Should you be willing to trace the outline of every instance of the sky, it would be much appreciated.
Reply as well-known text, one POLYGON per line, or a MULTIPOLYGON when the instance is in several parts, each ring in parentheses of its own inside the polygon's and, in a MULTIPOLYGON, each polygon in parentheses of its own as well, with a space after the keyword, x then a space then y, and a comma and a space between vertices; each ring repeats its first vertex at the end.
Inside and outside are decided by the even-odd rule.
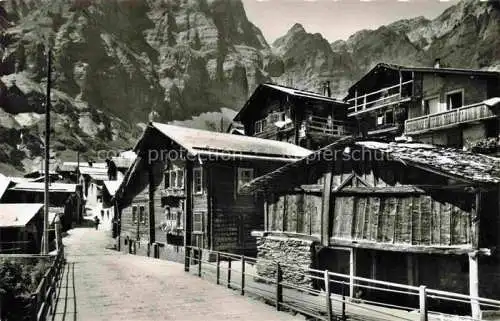
POLYGON ((329 42, 341 39, 346 39, 355 32, 364 29, 374 29, 400 19, 424 16, 430 19, 435 18, 447 8, 454 4, 459 0, 344 0, 242 0, 249 20, 262 31, 267 41, 271 44, 275 39, 284 35, 297 22, 303 25, 306 31, 310 33, 320 32, 329 42))

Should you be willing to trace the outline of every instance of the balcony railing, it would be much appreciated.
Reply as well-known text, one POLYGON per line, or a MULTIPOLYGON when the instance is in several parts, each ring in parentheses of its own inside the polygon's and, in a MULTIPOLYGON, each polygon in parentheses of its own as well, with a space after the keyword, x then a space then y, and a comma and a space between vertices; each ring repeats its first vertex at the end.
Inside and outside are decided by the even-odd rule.
POLYGON ((436 130, 456 126, 460 124, 485 119, 497 117, 497 116, 490 108, 490 107, 483 103, 478 103, 438 113, 423 116, 411 119, 405 120, 405 134, 415 134, 432 130, 436 130))
POLYGON ((313 134, 325 135, 338 137, 343 136, 350 134, 352 130, 351 126, 347 122, 339 121, 334 120, 323 117, 314 116, 310 116, 304 123, 303 130, 300 132, 304 132, 301 134, 304 135, 308 133, 313 134))
POLYGON ((352 116, 366 112, 368 112, 410 100, 411 96, 413 80, 404 82, 372 92, 360 96, 359 95, 346 101, 352 105, 348 109, 348 116, 352 116))
POLYGON ((165 188, 161 190, 161 195, 167 197, 185 197, 185 195, 184 188, 175 188, 169 187, 171 188, 165 188))

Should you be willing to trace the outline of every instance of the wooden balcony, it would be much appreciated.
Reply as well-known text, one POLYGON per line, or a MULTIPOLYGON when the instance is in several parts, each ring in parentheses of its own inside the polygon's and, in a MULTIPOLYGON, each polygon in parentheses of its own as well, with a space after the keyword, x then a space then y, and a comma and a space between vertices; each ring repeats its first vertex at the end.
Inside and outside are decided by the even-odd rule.
POLYGON ((438 113, 423 116, 411 119, 405 120, 405 134, 409 135, 413 134, 417 134, 429 131, 442 129, 457 126, 460 124, 488 119, 497 117, 496 113, 494 113, 490 107, 481 102, 476 104, 469 105, 454 109, 438 113))
POLYGON ((356 96, 346 101, 352 105, 348 109, 348 116, 353 116, 387 107, 405 102, 410 101, 412 92, 413 80, 409 80, 392 86, 382 88, 382 89, 359 96, 356 96))
POLYGON ((340 137, 348 135, 352 133, 352 129, 349 123, 343 121, 329 120, 328 118, 315 116, 311 116, 305 121, 302 133, 303 131, 303 135, 311 134, 316 135, 323 135, 336 137, 340 137))

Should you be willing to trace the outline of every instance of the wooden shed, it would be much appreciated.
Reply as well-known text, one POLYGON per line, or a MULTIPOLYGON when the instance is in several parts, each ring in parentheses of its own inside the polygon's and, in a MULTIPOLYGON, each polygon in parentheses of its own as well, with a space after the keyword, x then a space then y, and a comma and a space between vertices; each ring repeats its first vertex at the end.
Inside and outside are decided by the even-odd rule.
MULTIPOLYGON (((258 257, 275 260, 286 260, 282 253, 293 253, 299 264, 351 275, 412 285, 425 285, 432 288, 496 298, 500 298, 500 256, 497 250, 500 240, 499 199, 500 159, 454 149, 414 143, 384 143, 369 141, 356 141, 351 138, 345 138, 295 163, 287 165, 246 185, 244 190, 263 193, 265 200, 264 230, 252 233, 258 238, 258 257)), ((263 263, 259 273, 274 273, 263 263)), ((351 295, 355 295, 351 284, 351 295)))

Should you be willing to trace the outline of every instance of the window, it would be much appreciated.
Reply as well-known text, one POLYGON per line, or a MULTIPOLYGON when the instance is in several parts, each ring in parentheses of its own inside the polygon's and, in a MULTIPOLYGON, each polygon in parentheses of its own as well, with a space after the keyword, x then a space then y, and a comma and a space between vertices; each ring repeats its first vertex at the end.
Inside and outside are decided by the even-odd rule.
POLYGON ((169 172, 165 172, 164 175, 164 185, 165 189, 168 189, 170 186, 170 174, 169 172))
POLYGON ((139 211, 139 217, 140 223, 145 224, 145 208, 144 206, 140 206, 139 211))
POLYGON ((255 122, 255 127, 254 132, 257 133, 261 133, 263 131, 264 127, 264 120, 259 120, 255 122))
POLYGON ((179 188, 183 188, 184 186, 184 171, 181 169, 177 171, 177 178, 176 187, 179 188))
POLYGON ((177 171, 173 170, 171 171, 170 172, 170 187, 174 188, 176 187, 177 177, 177 171))
POLYGON ((391 110, 386 111, 378 115, 376 121, 377 126, 384 125, 390 125, 394 124, 394 110, 391 109, 391 110))
POLYGON ((237 190, 239 194, 240 192, 240 190, 243 185, 250 182, 254 177, 254 170, 251 168, 238 168, 237 186, 237 190))
POLYGON ((177 220, 176 224, 177 222, 177 228, 182 228, 183 226, 183 221, 182 212, 183 211, 179 210, 177 212, 176 222, 177 220))
POLYGON ((137 206, 133 206, 132 209, 132 219, 133 223, 136 223, 137 221, 137 206))
POLYGON ((440 97, 433 97, 424 100, 424 115, 434 114, 442 111, 440 107, 439 98, 440 97))
POLYGON ((193 213, 193 232, 199 233, 203 233, 203 212, 197 212, 193 213))
POLYGON ((193 170, 193 193, 196 194, 202 194, 203 192, 203 188, 202 169, 200 168, 196 168, 194 169, 193 170))
POLYGON ((458 108, 463 106, 463 93, 460 89, 460 91, 449 93, 446 96, 446 100, 447 108, 448 110, 458 108))
POLYGON ((394 122, 394 111, 392 110, 385 112, 385 123, 388 124, 393 124, 394 122))

